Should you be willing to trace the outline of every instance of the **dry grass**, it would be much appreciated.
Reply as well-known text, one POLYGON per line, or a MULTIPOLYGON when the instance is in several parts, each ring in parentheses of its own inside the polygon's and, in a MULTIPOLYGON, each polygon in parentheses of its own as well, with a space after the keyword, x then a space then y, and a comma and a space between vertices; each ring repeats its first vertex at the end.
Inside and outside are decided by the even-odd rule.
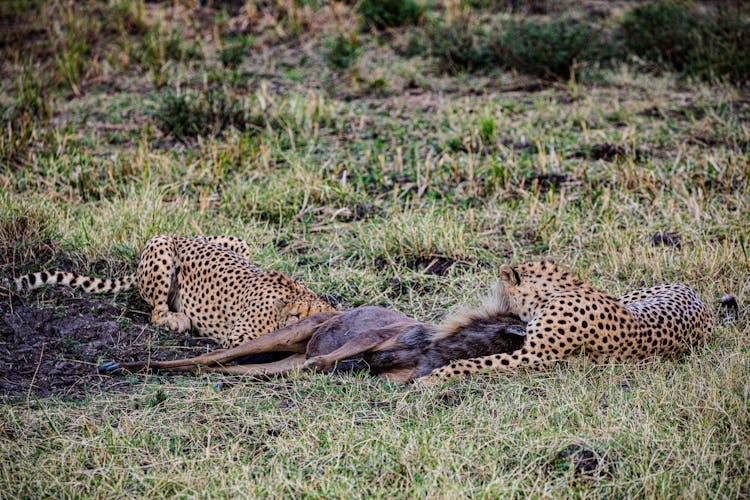
POLYGON ((120 9, 113 27, 99 18, 81 19, 62 2, 58 24, 84 23, 88 50, 62 47, 57 64, 46 40, 19 48, 38 51, 32 63, 18 54, 3 60, 0 88, 0 154, 0 274, 18 273, 67 259, 69 267, 107 258, 114 269, 129 266, 144 241, 154 234, 232 234, 248 240, 259 266, 287 271, 317 291, 339 298, 344 306, 382 304, 430 321, 480 296, 494 281, 499 264, 551 254, 591 283, 614 293, 667 281, 687 282, 712 306, 726 292, 737 296, 742 312, 732 325, 721 322, 708 342, 681 360, 595 368, 577 360, 543 373, 479 377, 433 391, 399 387, 365 377, 304 375, 263 385, 215 377, 133 378, 131 394, 92 393, 86 401, 6 400, 0 406, 0 490, 8 496, 356 496, 747 497, 750 493, 750 335, 746 305, 750 297, 747 229, 750 225, 750 104, 743 89, 640 74, 627 66, 601 72, 594 83, 569 82, 535 92, 499 89, 525 79, 514 74, 445 76, 428 57, 402 58, 390 45, 407 36, 407 27, 384 38, 362 32, 363 57, 340 74, 324 65, 320 49, 347 9, 321 12, 289 2, 261 2, 249 13, 225 12, 213 28, 216 10, 145 4, 145 11, 120 9), (263 118, 240 130, 230 127, 217 135, 177 140, 160 130, 156 110, 164 85, 200 93, 218 86, 263 118), (141 49, 158 19, 160 33, 179 32, 185 58, 155 61, 146 71, 124 55, 141 49), (246 34, 257 38, 236 69, 218 62, 218 39, 235 36, 248 18, 263 20, 246 34), (653 234, 665 231, 679 234, 679 246, 653 244, 653 234), (23 98, 23 88, 45 88, 43 102, 23 98), (432 275, 428 266, 436 259, 448 264, 432 275), (96 63, 75 67, 77 52, 96 63))

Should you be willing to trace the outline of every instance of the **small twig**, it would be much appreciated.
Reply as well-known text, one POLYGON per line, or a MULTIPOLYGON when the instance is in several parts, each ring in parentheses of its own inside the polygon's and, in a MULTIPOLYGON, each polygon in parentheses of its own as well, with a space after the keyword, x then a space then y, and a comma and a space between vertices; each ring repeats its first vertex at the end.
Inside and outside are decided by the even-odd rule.
POLYGON ((35 371, 31 380, 27 394, 27 404, 28 404, 35 379, 37 375, 39 369, 41 365, 42 359, 44 352, 44 350, 46 343, 43 343, 41 349, 39 358, 35 371))

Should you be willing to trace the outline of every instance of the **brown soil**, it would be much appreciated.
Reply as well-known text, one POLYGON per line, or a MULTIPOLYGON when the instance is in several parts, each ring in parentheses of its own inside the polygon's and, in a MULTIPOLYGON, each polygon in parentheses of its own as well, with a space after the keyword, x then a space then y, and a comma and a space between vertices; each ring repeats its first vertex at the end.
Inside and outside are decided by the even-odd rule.
POLYGON ((147 358, 158 359, 171 359, 196 355, 207 350, 209 342, 192 340, 186 335, 173 333, 153 327, 148 322, 148 306, 135 294, 129 297, 119 296, 117 303, 110 298, 88 297, 66 289, 50 289, 28 297, 19 296, 0 287, 0 398, 24 398, 28 396, 81 398, 92 390, 132 390, 133 384, 123 376, 112 377, 98 374, 96 369, 99 363, 106 360, 128 361, 147 358))

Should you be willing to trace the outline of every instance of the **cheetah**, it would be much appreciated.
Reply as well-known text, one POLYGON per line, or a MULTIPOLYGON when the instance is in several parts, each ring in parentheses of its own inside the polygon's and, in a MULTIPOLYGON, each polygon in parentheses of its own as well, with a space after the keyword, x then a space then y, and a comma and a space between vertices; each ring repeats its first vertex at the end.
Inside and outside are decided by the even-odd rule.
POLYGON ((15 278, 17 290, 27 289, 32 290, 45 285, 63 284, 92 293, 115 293, 128 290, 136 285, 142 298, 152 307, 151 324, 181 333, 194 327, 197 336, 210 339, 226 348, 230 348, 319 312, 334 311, 333 307, 307 288, 280 272, 262 270, 249 262, 250 252, 246 242, 231 236, 213 237, 209 236, 185 237, 161 235, 150 238, 142 250, 136 274, 119 279, 98 279, 60 271, 39 272, 15 278))
POLYGON ((586 284, 548 258, 537 262, 526 262, 515 267, 505 264, 499 268, 500 280, 493 295, 494 307, 519 316, 527 325, 527 336, 522 348, 513 352, 462 360, 436 369, 428 375, 417 380, 421 384, 427 385, 458 376, 484 371, 508 372, 522 367, 539 368, 583 352, 595 361, 641 359, 653 356, 669 356, 685 352, 688 346, 701 340, 712 329, 712 316, 708 308, 691 288, 683 284, 667 284, 633 291, 618 299, 586 284))

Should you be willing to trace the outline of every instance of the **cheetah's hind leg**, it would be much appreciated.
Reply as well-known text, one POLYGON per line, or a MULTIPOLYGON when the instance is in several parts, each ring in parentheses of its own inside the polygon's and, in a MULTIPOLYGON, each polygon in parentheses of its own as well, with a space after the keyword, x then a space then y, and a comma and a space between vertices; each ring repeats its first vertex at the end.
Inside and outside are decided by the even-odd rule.
POLYGON ((179 291, 177 287, 177 264, 174 246, 172 238, 168 236, 155 236, 148 241, 141 255, 138 267, 137 276, 139 290, 144 300, 152 306, 151 322, 154 326, 163 327, 181 333, 188 331, 191 327, 191 319, 179 310, 179 291), (169 311, 169 303, 176 305, 176 311, 169 311))

